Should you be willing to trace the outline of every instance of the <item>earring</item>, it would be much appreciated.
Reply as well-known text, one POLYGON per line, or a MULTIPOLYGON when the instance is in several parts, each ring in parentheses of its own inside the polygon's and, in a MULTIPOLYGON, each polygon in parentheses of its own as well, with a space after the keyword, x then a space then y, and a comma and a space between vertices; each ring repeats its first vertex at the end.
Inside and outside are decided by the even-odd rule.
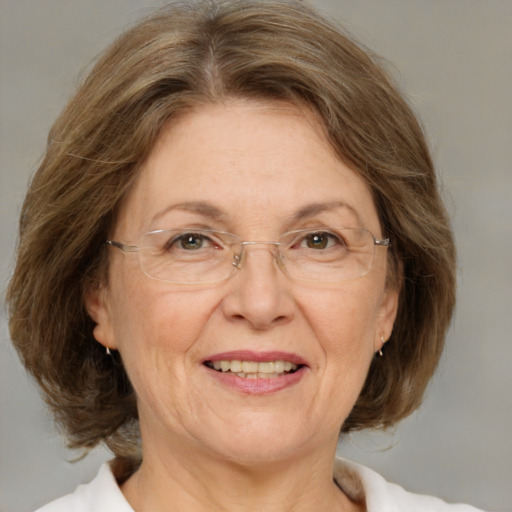
POLYGON ((378 352, 379 356, 382 357, 383 355, 382 348, 385 342, 384 337, 385 336, 381 335, 381 347, 378 352))
POLYGON ((112 356, 111 352, 110 351, 109 347, 106 347, 106 353, 108 356, 112 356))

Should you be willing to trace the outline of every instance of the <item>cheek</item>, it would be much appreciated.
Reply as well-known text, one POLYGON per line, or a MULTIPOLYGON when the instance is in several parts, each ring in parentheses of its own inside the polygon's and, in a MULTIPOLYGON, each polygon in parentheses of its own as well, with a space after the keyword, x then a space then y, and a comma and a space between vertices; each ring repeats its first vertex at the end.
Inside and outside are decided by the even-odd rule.
POLYGON ((351 364, 362 359, 366 362, 373 354, 373 350, 378 308, 374 290, 372 294, 372 287, 351 286, 347 285, 337 290, 319 290, 315 292, 311 292, 300 302, 302 311, 320 344, 326 358, 332 360, 338 360, 345 364, 351 364))
POLYGON ((363 387, 374 353, 374 341, 377 314, 376 299, 369 288, 345 286, 337 290, 325 290, 311 291, 302 298, 301 309, 311 330, 320 352, 320 357, 315 360, 317 367, 313 368, 317 377, 318 387, 315 391, 317 407, 308 412, 309 416, 315 418, 324 425, 337 432, 351 411, 363 387))
POLYGON ((145 278, 122 283, 119 288, 114 313, 114 335, 130 377, 134 378, 135 374, 142 375, 159 374, 157 370, 162 367, 163 373, 169 376, 177 371, 186 371, 186 364, 194 360, 194 351, 198 350, 197 342, 216 304, 217 298, 213 292, 204 291, 200 294, 196 291, 174 290, 167 284, 149 279, 145 278))

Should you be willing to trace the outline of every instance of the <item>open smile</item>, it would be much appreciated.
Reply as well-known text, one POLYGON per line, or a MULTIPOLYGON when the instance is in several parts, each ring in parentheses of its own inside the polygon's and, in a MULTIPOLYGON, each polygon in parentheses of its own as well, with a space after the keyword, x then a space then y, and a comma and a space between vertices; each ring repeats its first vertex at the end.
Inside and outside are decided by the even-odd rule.
POLYGON ((267 379, 278 378, 287 374, 293 373, 299 369, 303 365, 299 365, 288 361, 280 360, 259 362, 255 361, 248 361, 236 359, 232 360, 224 360, 206 361, 205 365, 219 372, 228 373, 244 378, 251 379, 267 379))
POLYGON ((295 354, 273 351, 273 352, 234 351, 213 355, 203 361, 203 365, 211 371, 211 375, 220 383, 246 394, 265 394, 281 390, 297 383, 304 377, 308 366, 305 360, 295 354))

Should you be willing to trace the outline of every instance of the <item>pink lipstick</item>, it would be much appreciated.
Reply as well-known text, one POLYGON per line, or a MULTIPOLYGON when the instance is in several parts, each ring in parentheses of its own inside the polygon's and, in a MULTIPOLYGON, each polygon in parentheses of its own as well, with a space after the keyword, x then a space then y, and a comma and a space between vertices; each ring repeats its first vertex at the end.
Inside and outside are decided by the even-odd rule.
POLYGON ((210 375, 223 385, 246 394, 254 395, 272 393, 289 387, 299 382, 304 376, 308 367, 307 362, 296 354, 279 351, 256 352, 252 351, 239 350, 214 354, 202 362, 209 371, 210 375))

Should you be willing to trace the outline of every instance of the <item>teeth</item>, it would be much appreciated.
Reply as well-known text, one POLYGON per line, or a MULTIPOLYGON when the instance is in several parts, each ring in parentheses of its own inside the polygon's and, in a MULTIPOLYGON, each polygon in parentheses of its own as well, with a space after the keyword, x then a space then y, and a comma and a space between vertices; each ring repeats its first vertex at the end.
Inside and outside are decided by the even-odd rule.
POLYGON ((220 360, 209 364, 209 366, 214 368, 215 370, 223 372, 229 372, 235 374, 240 377, 251 379, 264 378, 274 378, 297 369, 298 365, 290 362, 281 360, 265 362, 261 362, 234 360, 220 360))
POLYGON ((242 364, 240 360, 234 360, 232 361, 224 361, 224 363, 228 363, 230 365, 229 366, 228 370, 222 370, 223 371, 230 371, 236 373, 238 373, 242 371, 242 364))
POLYGON ((245 373, 257 373, 258 371, 258 363, 256 362, 243 361, 242 364, 242 371, 245 373))
POLYGON ((275 363, 273 362, 260 362, 258 365, 258 371, 263 374, 267 374, 276 373, 275 367, 275 363))

